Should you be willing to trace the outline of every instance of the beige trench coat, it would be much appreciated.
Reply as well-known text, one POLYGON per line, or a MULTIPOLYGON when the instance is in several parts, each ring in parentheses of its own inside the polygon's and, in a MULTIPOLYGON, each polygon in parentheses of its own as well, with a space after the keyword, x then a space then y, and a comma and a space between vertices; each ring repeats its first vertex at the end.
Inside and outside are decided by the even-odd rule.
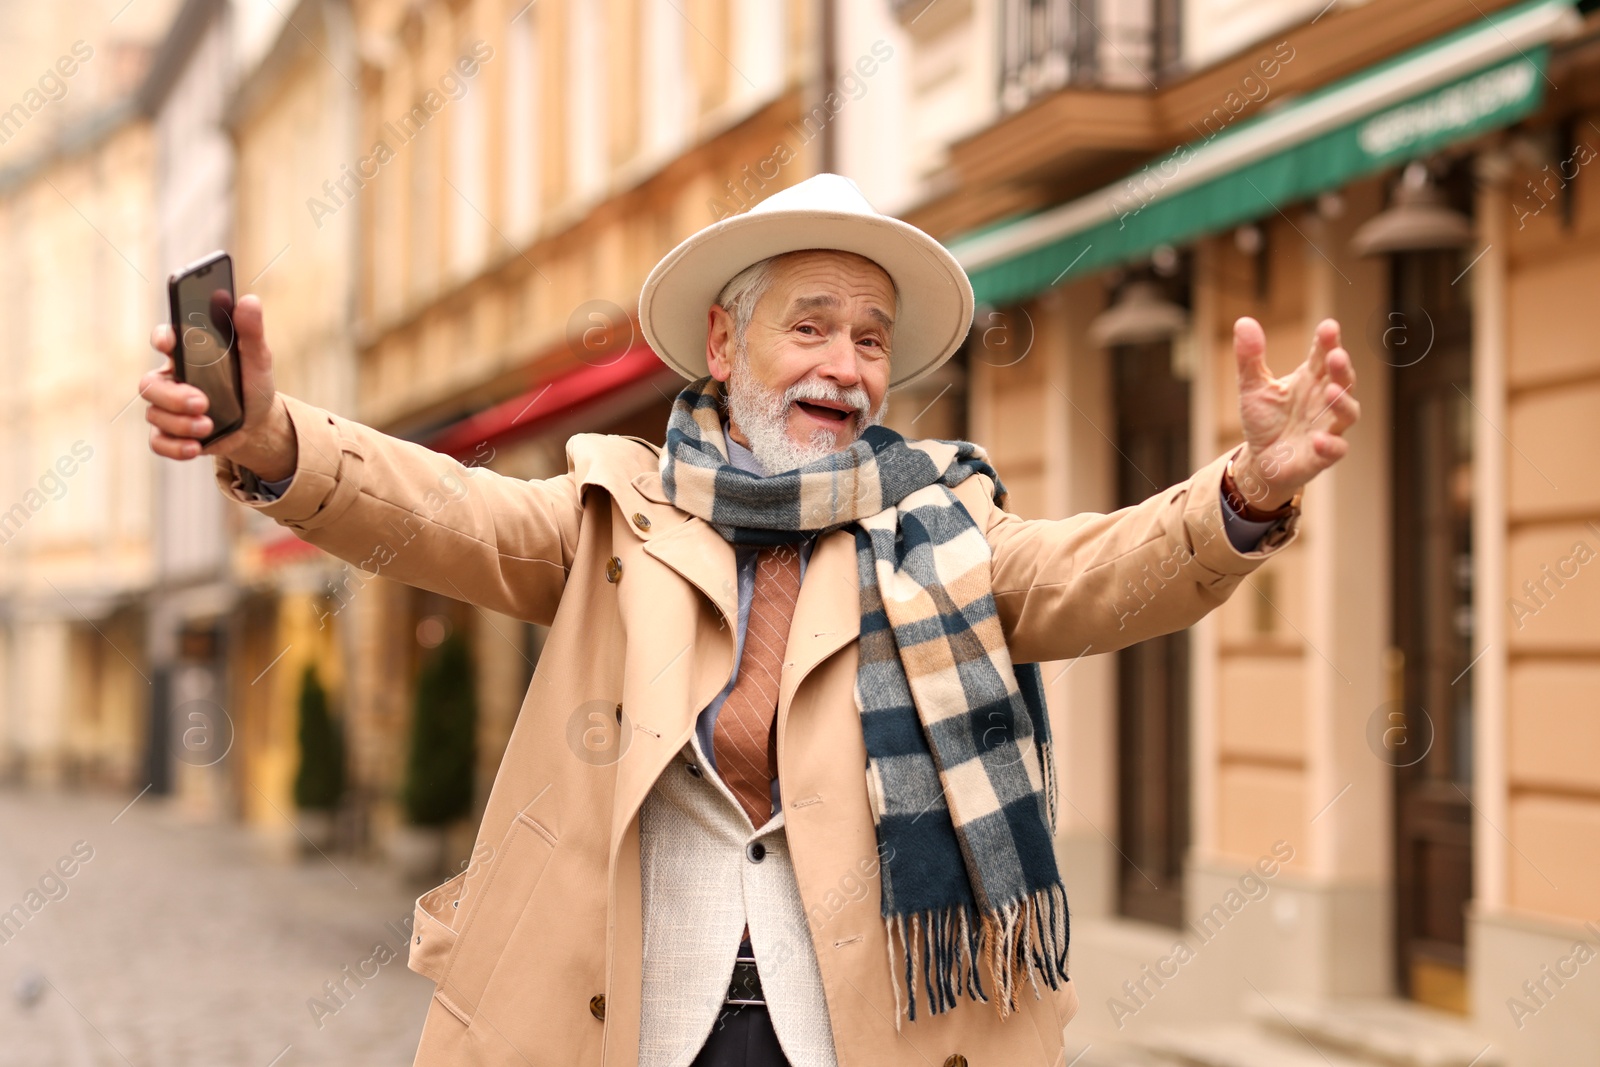
MULTIPOLYGON (((284 396, 299 438, 299 468, 283 498, 255 503, 233 488, 237 470, 219 457, 216 474, 224 493, 285 525, 313 544, 368 571, 551 628, 492 789, 469 868, 418 902, 409 965, 437 983, 415 1063, 424 1067, 467 1065, 633 1067, 637 1059, 641 988, 640 806, 654 781, 688 739, 698 714, 732 675, 737 601, 734 550, 705 522, 674 509, 661 488, 657 445, 635 438, 580 433, 567 442, 568 473, 545 480, 521 480, 478 469, 284 396), (622 705, 626 748, 609 762, 579 757, 591 710, 622 705)), ((853 695, 859 623, 854 538, 843 530, 822 537, 813 550, 792 625, 777 709, 778 762, 794 871, 807 913, 841 1067, 924 1067, 964 1061, 972 1067, 1060 1067, 1064 1027, 1078 1007, 1071 982, 1036 1001, 1025 984, 1019 1012, 1002 1022, 991 1004, 963 1000, 953 1011, 896 1026, 864 771, 867 757, 853 695)), ((1049 661, 1108 651, 1189 625, 1220 604, 1246 575, 1295 536, 1296 515, 1261 551, 1241 555, 1221 531, 1220 456, 1190 478, 1129 509, 1053 520, 1025 520, 992 504, 990 479, 972 476, 954 491, 993 545, 993 590, 1014 661, 1049 661)))

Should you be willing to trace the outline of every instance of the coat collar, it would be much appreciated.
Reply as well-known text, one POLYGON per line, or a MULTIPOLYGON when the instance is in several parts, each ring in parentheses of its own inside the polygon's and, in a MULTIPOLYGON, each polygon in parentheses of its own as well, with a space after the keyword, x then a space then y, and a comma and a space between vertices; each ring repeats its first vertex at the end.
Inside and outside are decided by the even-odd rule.
MULTIPOLYGON (((704 520, 677 509, 666 496, 659 471, 659 447, 635 440, 649 449, 648 454, 629 449, 629 463, 594 463, 581 480, 602 486, 629 511, 629 502, 647 506, 652 530, 643 549, 698 589, 717 607, 731 628, 737 625, 738 597, 735 549, 704 520)), ((835 652, 857 639, 860 631, 860 583, 853 532, 843 528, 820 537, 809 558, 791 626, 779 701, 789 698, 812 670, 835 652)), ((949 463, 957 449, 945 442, 921 442, 937 463, 949 463)))
POLYGON ((644 541, 644 551, 673 570, 711 599, 731 628, 737 621, 736 563, 733 549, 706 522, 676 508, 666 497, 659 471, 660 446, 639 438, 597 434, 578 434, 569 439, 567 447, 569 466, 578 479, 581 492, 593 485, 607 491, 644 541), (648 519, 648 534, 639 531, 635 515, 648 519))
MULTIPOLYGON (((853 534, 846 528, 819 537, 809 557, 791 625, 779 701, 790 697, 807 674, 825 659, 860 636, 859 579, 853 534)), ((708 596, 733 626, 737 623, 738 595, 733 548, 704 520, 678 512, 684 519, 666 533, 652 537, 645 551, 673 569, 708 596)), ((630 484, 643 498, 670 509, 658 470, 638 474, 630 484)))

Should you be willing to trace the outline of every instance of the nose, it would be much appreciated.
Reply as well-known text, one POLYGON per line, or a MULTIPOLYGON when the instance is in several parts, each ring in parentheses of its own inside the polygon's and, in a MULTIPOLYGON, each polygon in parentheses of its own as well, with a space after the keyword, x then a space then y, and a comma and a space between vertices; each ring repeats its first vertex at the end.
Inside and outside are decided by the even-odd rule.
POLYGON ((862 381, 853 339, 848 330, 836 331, 822 351, 822 362, 816 369, 816 373, 844 388, 853 388, 862 381))

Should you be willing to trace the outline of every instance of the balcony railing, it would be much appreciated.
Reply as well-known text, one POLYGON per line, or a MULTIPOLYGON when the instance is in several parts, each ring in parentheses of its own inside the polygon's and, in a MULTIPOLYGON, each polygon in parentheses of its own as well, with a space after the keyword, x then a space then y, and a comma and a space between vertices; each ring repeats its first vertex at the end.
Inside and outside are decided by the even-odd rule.
POLYGON ((1004 111, 1018 110, 1040 95, 1069 86, 1146 89, 1171 72, 1178 62, 1181 0, 1000 0, 1000 101, 1004 111))

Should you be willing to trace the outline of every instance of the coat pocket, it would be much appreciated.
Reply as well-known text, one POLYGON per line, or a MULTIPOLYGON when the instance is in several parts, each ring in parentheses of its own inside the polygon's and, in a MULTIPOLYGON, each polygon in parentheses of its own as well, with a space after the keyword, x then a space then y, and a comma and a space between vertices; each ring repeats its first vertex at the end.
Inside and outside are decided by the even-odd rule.
POLYGON ((446 963, 457 938, 454 926, 459 914, 458 904, 462 887, 469 872, 464 870, 455 876, 418 897, 414 906, 412 936, 408 958, 408 968, 438 984, 442 982, 446 963))
MULTIPOLYGON (((493 859, 489 876, 474 907, 467 909, 460 928, 448 933, 435 929, 435 940, 446 942, 436 996, 460 1019, 470 1022, 490 976, 511 933, 547 867, 557 841, 554 834, 525 812, 517 813, 493 859)), ((453 895, 435 892, 442 908, 449 908, 453 895)), ((427 921, 449 927, 435 912, 427 911, 427 921)), ((429 935, 422 930, 420 913, 418 932, 426 943, 429 935)), ((421 947, 413 936, 413 955, 421 947)))

